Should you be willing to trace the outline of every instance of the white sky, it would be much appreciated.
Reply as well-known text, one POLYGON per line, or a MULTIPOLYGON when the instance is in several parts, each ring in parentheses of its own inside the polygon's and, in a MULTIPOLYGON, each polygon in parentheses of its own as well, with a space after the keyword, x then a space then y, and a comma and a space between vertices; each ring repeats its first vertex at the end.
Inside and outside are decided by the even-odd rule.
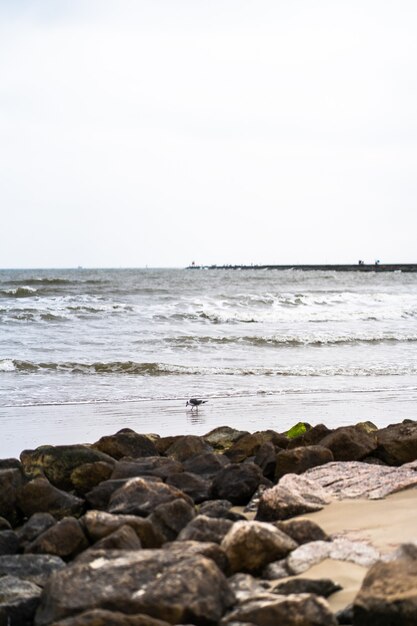
POLYGON ((0 202, 1 224, 0 267, 179 266, 195 263, 266 263, 375 262, 417 262, 417 1, 408 0, 0 0, 0 202))

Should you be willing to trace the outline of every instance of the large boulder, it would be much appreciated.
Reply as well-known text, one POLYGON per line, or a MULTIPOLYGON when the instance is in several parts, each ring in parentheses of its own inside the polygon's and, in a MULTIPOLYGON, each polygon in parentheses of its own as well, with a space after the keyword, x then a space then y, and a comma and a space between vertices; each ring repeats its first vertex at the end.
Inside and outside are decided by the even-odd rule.
POLYGON ((73 486, 77 493, 83 495, 90 491, 101 482, 109 479, 113 471, 114 464, 102 461, 95 461, 97 462, 83 464, 77 467, 71 472, 70 479, 73 486))
POLYGON ((379 561, 373 565, 367 573, 363 581, 362 586, 354 601, 354 626, 414 626, 417 622, 417 543, 412 544, 405 544, 392 556, 392 560, 385 562, 379 561))
POLYGON ((308 429, 303 433, 295 437, 290 439, 287 448, 290 449, 299 447, 304 446, 308 446, 315 445, 319 444, 324 437, 328 435, 333 431, 323 424, 319 424, 308 429))
POLYGON ((267 521, 273 521, 284 520, 302 514, 314 512, 322 509, 324 505, 330 502, 330 498, 323 488, 316 483, 301 476, 293 474, 287 474, 281 478, 278 485, 266 490, 261 494, 256 515, 256 520, 267 521))
POLYGON ((141 614, 129 615, 119 612, 110 611, 103 609, 96 609, 84 612, 78 615, 54 622, 54 626, 170 626, 167 622, 152 618, 147 615, 141 614))
POLYGON ((327 448, 320 445, 313 445, 311 446, 306 446, 280 451, 276 456, 275 480, 277 483, 283 475, 289 473, 300 474, 313 467, 325 464, 334 460, 332 452, 327 448))
POLYGON ((222 453, 229 449, 231 446, 243 436, 249 434, 248 431, 241 431, 228 426, 221 426, 212 430, 203 436, 204 440, 217 451, 222 453))
POLYGON ((58 521, 49 513, 34 513, 22 526, 16 529, 16 533, 19 539, 20 546, 24 549, 27 544, 33 541, 41 534, 56 523, 58 521))
POLYGON ((14 468, 0 469, 0 515, 7 520, 10 524, 14 525, 18 522, 20 515, 16 507, 17 503, 17 498, 19 490, 24 485, 24 479, 20 469, 14 468))
POLYGON ((89 547, 89 543, 78 520, 73 517, 66 517, 61 520, 46 530, 33 541, 26 546, 25 553, 46 554, 58 556, 65 560, 70 560, 89 547))
POLYGON ((272 480, 274 479, 276 467, 277 448, 271 441, 267 441, 262 443, 255 454, 254 461, 261 469, 264 476, 272 480))
POLYGON ((178 536, 178 541, 186 541, 191 540, 195 541, 212 542, 220 544, 233 525, 233 521, 225 519, 208 517, 204 515, 198 515, 187 524, 181 531, 178 536))
POLYGON ((125 428, 110 436, 104 436, 92 445, 91 448, 100 451, 113 458, 118 460, 124 457, 129 457, 136 458, 140 457, 157 456, 158 452, 154 443, 150 437, 146 435, 139 434, 129 428, 125 428))
POLYGON ((325 447, 331 450, 335 461, 359 461, 371 454, 377 449, 377 438, 375 432, 367 432, 366 429, 360 426, 339 427, 326 436, 320 441, 320 445, 325 447))
POLYGON ((183 557, 169 550, 144 550, 127 552, 124 556, 113 559, 102 556, 93 561, 76 563, 51 576, 43 592, 40 605, 36 614, 35 626, 47 626, 59 620, 88 610, 104 608, 131 614, 142 613, 174 624, 185 623, 215 625, 226 611, 234 602, 234 597, 223 574, 213 561, 201 556, 183 557))
POLYGON ((309 519, 301 518, 296 518, 277 522, 275 524, 277 528, 289 536, 300 545, 315 541, 329 541, 330 539, 326 532, 315 522, 309 519))
POLYGON ((212 482, 190 472, 182 472, 173 475, 166 480, 166 484, 170 485, 180 490, 186 494, 197 504, 209 499, 211 491, 212 482))
POLYGON ((181 491, 175 488, 158 481, 151 481, 140 478, 133 478, 111 495, 108 508, 109 513, 141 515, 145 517, 153 512, 159 504, 164 504, 180 498, 192 505, 193 503, 191 499, 181 491))
POLYGON ((92 463, 101 461, 111 465, 114 463, 114 459, 86 445, 69 445, 55 446, 45 445, 32 450, 26 450, 21 453, 20 458, 26 475, 31 478, 42 476, 46 477, 55 487, 66 490, 75 488, 70 477, 75 468, 87 463, 92 463))
POLYGON ((199 555, 212 560, 219 568, 223 572, 227 574, 229 569, 229 563, 226 554, 217 543, 189 540, 187 541, 175 541, 166 543, 163 547, 164 550, 167 550, 178 555, 182 558, 199 555))
POLYGON ((193 435, 184 435, 178 439, 166 450, 165 455, 179 462, 183 462, 192 457, 207 452, 211 452, 212 448, 203 438, 193 435))
POLYGON ((123 525, 111 533, 94 544, 93 549, 96 550, 138 550, 142 548, 141 542, 138 536, 132 527, 128 525, 123 525))
POLYGON ((142 545, 146 548, 157 548, 161 546, 164 538, 149 519, 140 517, 133 515, 117 515, 102 511, 89 510, 80 520, 91 542, 94 543, 111 534, 123 526, 128 525, 134 530, 140 540, 142 545))
POLYGON ((267 442, 271 442, 275 446, 282 448, 286 447, 288 441, 285 435, 281 435, 273 431, 261 431, 254 433, 245 435, 240 438, 229 448, 225 451, 225 455, 234 463, 239 463, 250 457, 254 456, 257 452, 261 445, 267 442))
POLYGON ((6 575, 0 578, 0 623, 5 626, 28 626, 32 624, 34 615, 37 608, 42 590, 39 586, 29 581, 20 579, 13 576, 6 575))
POLYGON ((195 510, 193 506, 183 499, 179 498, 159 505, 155 509, 147 519, 152 524, 152 528, 163 538, 163 542, 171 541, 175 540, 184 527, 186 527, 195 516, 195 510))
POLYGON ((404 421, 403 423, 389 426, 377 432, 378 448, 374 454, 390 465, 399 465, 417 460, 417 421, 404 421))
POLYGON ((19 554, 0 557, 0 578, 4 576, 11 576, 32 582, 40 587, 43 587, 50 575, 54 572, 65 568, 65 563, 60 557, 43 554, 19 554))
POLYGON ((230 464, 230 460, 225 455, 211 452, 204 452, 186 460, 183 464, 184 470, 200 476, 206 479, 212 479, 221 469, 230 464))
POLYGON ((212 488, 212 496, 216 499, 227 499, 235 505, 243 505, 247 504, 263 479, 262 471, 259 467, 253 463, 248 463, 240 464, 234 463, 227 466, 216 475, 213 481, 212 488))
POLYGON ((90 491, 85 494, 85 498, 91 508, 99 510, 106 510, 108 506, 110 498, 112 494, 126 484, 130 478, 123 478, 121 479, 110 479, 102 482, 96 486, 90 491))
POLYGON ((230 567, 232 572, 247 572, 253 574, 260 573, 267 564, 288 555, 290 551, 295 549, 298 545, 291 538, 271 524, 254 521, 235 522, 220 544, 229 559, 230 567))
POLYGON ((73 516, 77 517, 82 514, 84 507, 84 500, 77 497, 55 487, 45 478, 38 477, 21 487, 17 495, 17 504, 19 508, 26 517, 29 517, 35 513, 43 512, 49 513, 57 519, 61 519, 67 516, 73 516))

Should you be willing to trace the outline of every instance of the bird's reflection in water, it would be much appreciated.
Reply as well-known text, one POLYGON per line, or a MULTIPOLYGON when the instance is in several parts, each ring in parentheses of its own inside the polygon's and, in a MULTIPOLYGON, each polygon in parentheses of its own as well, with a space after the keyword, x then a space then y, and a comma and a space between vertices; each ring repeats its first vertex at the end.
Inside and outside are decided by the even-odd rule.
POLYGON ((204 424, 206 420, 205 420, 204 416, 200 415, 198 411, 193 411, 195 412, 189 412, 189 414, 187 414, 187 422, 191 423, 192 424, 204 424))

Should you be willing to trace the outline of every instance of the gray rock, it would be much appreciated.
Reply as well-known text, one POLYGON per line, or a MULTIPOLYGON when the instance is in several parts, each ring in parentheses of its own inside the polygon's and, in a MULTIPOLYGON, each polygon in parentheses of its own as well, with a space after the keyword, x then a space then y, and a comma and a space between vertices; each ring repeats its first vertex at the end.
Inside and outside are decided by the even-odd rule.
POLYGON ((414 626, 417 622, 417 543, 404 545, 392 556, 390 561, 386 562, 379 561, 372 566, 365 576, 361 588, 354 601, 354 626, 414 626))
POLYGON ((344 561, 352 562, 365 567, 368 567, 375 563, 380 557, 380 553, 374 548, 366 543, 356 542, 343 538, 338 538, 331 542, 325 541, 316 541, 301 545, 290 554, 287 558, 287 568, 293 574, 299 574, 304 572, 314 565, 322 561, 327 558, 344 561))
POLYGON ((34 513, 20 528, 16 529, 16 533, 19 539, 20 544, 22 548, 34 540, 42 533, 58 522, 50 513, 34 513))
POLYGON ((262 573, 262 578, 268 580, 276 580, 287 577, 291 575, 288 569, 286 559, 282 559, 277 561, 270 563, 265 567, 262 573))
POLYGON ((167 479, 166 483, 179 489, 185 493, 197 504, 205 501, 210 497, 211 485, 211 481, 205 479, 195 474, 188 472, 183 472, 175 474, 167 479))
POLYGON ((222 541, 221 546, 225 552, 229 560, 231 572, 246 572, 254 574, 260 573, 267 564, 284 557, 292 550, 296 548, 297 544, 290 538, 271 524, 254 521, 241 521, 234 524, 222 541))
POLYGON ((116 515, 101 511, 92 510, 87 512, 80 520, 91 542, 94 543, 112 533, 119 528, 125 525, 131 526, 139 538, 144 548, 156 548, 160 547, 165 539, 163 535, 156 529, 151 520, 132 515, 116 515))
POLYGON ((41 588, 33 583, 10 575, 7 575, 0 578, 0 623, 9 626, 29 626, 32 624, 42 590, 41 588))
POLYGON ((275 596, 271 594, 267 597, 250 600, 239 605, 221 620, 220 626, 228 626, 234 622, 252 623, 258 626, 337 626, 337 623, 326 601, 322 598, 307 594, 288 596, 275 596))
POLYGON ((78 520, 73 517, 66 517, 61 520, 46 530, 33 541, 26 546, 25 553, 42 554, 48 554, 58 556, 65 560, 69 560, 73 558, 78 554, 89 547, 89 543, 78 520))
POLYGON ((15 554, 19 551, 19 542, 18 538, 16 534, 13 530, 2 530, 0 533, 0 555, 4 555, 15 554))
POLYGON ((35 622, 36 626, 46 626, 66 617, 92 609, 105 608, 130 614, 141 613, 176 624, 191 622, 195 624, 215 624, 235 600, 225 577, 213 561, 200 556, 182 558, 177 554, 168 550, 141 550, 143 551, 125 552, 125 556, 112 559, 103 556, 87 563, 76 563, 50 577, 42 595, 35 622))
POLYGON ((212 494, 215 499, 225 499, 230 501, 235 505, 246 505, 255 492, 263 478, 261 469, 253 463, 238 464, 234 463, 227 466, 216 475, 213 481, 212 490, 212 494))
POLYGON ((29 581, 43 588, 46 581, 52 573, 65 568, 65 564, 63 560, 57 556, 28 554, 20 555, 0 556, 0 577, 7 575, 29 581))
POLYGON ((17 495, 17 503, 19 508, 27 518, 35 513, 44 512, 49 513, 57 519, 61 519, 67 516, 73 516, 77 517, 82 514, 84 507, 84 501, 77 497, 55 487, 45 478, 40 477, 32 480, 21 488, 17 495))
POLYGON ((276 465, 277 448, 271 441, 267 441, 262 443, 255 454, 254 461, 261 469, 264 476, 272 480, 273 480, 275 475, 276 465))
MULTIPOLYGON (((125 478, 121 479, 111 479, 104 481, 85 494, 86 500, 91 508, 98 510, 106 510, 108 506, 112 494, 126 484, 130 478, 125 478)), ((160 480, 159 478, 154 480, 160 480)))
POLYGON ((151 514, 159 505, 167 503, 180 498, 193 505, 192 499, 179 490, 175 488, 158 481, 151 481, 140 478, 132 478, 120 488, 111 495, 108 508, 108 512, 119 514, 130 514, 144 516, 151 514))
POLYGON ((264 593, 269 590, 270 584, 264 580, 254 577, 247 573, 238 573, 229 577, 228 580, 230 586, 238 602, 242 602, 253 598, 264 593))
POLYGON ((211 518, 204 515, 198 515, 188 523, 186 527, 182 529, 178 536, 177 540, 180 541, 194 540, 195 541, 212 542, 220 544, 224 537, 229 531, 233 525, 232 520, 211 518))
POLYGON ((256 519, 264 521, 271 521, 284 520, 294 516, 321 510, 325 504, 330 503, 330 498, 325 491, 315 482, 306 478, 306 475, 300 476, 293 474, 287 474, 281 478, 278 485, 266 490, 261 494, 256 519))
POLYGON ((175 540, 180 532, 192 521, 195 516, 195 509, 190 503, 180 498, 157 506, 151 515, 147 518, 152 525, 153 529, 163 538, 163 542, 175 540))
POLYGON ((233 506, 231 502, 227 500, 208 500, 200 505, 198 508, 199 514, 204 515, 208 517, 219 518, 223 518, 228 519, 232 521, 237 521, 246 519, 244 515, 231 510, 232 506, 233 506))
POLYGON ((184 470, 198 475, 207 479, 212 479, 221 469, 230 464, 230 460, 225 455, 211 452, 205 452, 187 459, 183 464, 184 470))

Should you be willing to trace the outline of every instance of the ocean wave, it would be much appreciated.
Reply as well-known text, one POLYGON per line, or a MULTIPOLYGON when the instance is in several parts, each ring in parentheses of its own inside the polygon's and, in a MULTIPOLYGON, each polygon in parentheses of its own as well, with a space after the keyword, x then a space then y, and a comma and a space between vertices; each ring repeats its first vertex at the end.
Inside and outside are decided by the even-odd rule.
POLYGON ((36 363, 29 361, 10 359, 2 359, 0 363, 0 372, 7 373, 16 372, 21 373, 64 372, 74 374, 97 375, 115 375, 159 376, 182 375, 238 376, 317 377, 340 376, 350 377, 367 376, 393 376, 417 373, 417 365, 412 367, 399 365, 349 366, 336 365, 320 367, 307 366, 259 367, 250 368, 244 367, 228 367, 192 366, 150 362, 121 361, 84 363, 80 362, 42 362, 36 363))
POLYGON ((15 298, 32 297, 37 293, 37 289, 34 288, 29 285, 24 285, 26 286, 21 286, 4 290, 0 290, 0 297, 9 298, 15 298))

